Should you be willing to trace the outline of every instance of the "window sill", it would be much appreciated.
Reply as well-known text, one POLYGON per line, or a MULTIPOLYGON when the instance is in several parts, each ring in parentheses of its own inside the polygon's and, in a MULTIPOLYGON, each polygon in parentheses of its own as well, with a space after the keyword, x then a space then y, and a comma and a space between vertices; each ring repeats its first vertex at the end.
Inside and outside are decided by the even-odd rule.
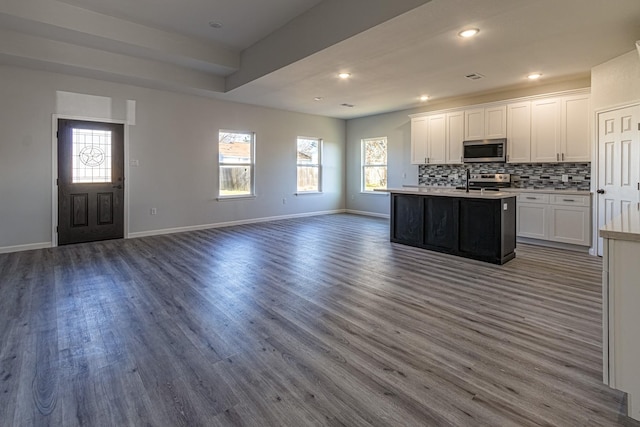
POLYGON ((294 193, 295 196, 312 195, 321 195, 324 193, 321 191, 308 191, 304 192, 298 192, 294 193))
POLYGON ((218 201, 228 201, 247 200, 252 200, 256 198, 256 195, 239 195, 237 196, 219 196, 215 199, 218 201))

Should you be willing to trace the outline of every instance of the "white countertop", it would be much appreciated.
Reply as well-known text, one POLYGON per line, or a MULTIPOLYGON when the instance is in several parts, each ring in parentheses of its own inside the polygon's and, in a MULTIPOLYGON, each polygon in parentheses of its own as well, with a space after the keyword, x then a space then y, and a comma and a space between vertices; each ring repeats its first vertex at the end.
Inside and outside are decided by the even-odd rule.
POLYGON ((404 187, 402 188, 377 189, 374 191, 387 192, 394 194, 430 195, 433 196, 454 197, 484 199, 504 199, 517 196, 513 192, 493 191, 477 191, 477 190, 468 192, 449 187, 404 187))
POLYGON ((570 190, 566 190, 562 189, 558 190, 554 189, 541 189, 519 188, 505 188, 504 190, 505 192, 526 193, 541 193, 550 194, 573 195, 591 195, 591 191, 570 190))
POLYGON ((600 228, 600 237, 611 239, 622 240, 636 241, 640 242, 640 212, 637 208, 637 205, 633 204, 629 209, 624 210, 622 214, 600 228))
MULTIPOLYGON (((593 194, 589 191, 575 190, 556 190, 551 188, 547 189, 518 188, 513 187, 501 189, 501 192, 520 193, 538 193, 551 194, 574 195, 589 195, 593 194)), ((407 189, 412 188, 414 189, 417 188, 423 189, 421 188, 440 190, 453 190, 456 188, 452 186, 422 186, 409 185, 402 187, 407 189)))

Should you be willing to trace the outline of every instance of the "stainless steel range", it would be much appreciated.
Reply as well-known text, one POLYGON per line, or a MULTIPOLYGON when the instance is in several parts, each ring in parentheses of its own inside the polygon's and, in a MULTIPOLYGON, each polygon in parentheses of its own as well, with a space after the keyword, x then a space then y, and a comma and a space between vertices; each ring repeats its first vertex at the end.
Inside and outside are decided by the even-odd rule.
MULTIPOLYGON (((479 174, 471 173, 469 176, 469 190, 480 190, 484 189, 486 191, 498 191, 503 188, 507 188, 511 186, 511 177, 509 173, 487 174, 479 174)), ((457 187, 463 189, 466 187, 457 187)))

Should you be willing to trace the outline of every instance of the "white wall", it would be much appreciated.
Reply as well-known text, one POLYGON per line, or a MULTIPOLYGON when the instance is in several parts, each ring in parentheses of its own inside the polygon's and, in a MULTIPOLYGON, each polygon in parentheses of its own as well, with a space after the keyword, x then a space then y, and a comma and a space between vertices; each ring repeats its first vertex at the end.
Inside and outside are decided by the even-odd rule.
POLYGON ((640 56, 638 50, 634 50, 597 66, 592 69, 592 89, 591 93, 592 104, 594 111, 602 111, 614 107, 639 101, 640 99, 640 56))
MULTIPOLYGON (((640 103, 640 51, 634 50, 592 68, 592 79, 591 98, 592 108, 594 112, 594 136, 595 142, 592 156, 593 160, 591 174, 592 178, 592 186, 594 190, 600 187, 599 179, 600 161, 598 157, 599 148, 597 144, 598 120, 597 113, 613 109, 621 106, 640 103)), ((598 237, 598 230, 604 220, 598 217, 600 208, 600 197, 594 197, 593 212, 593 226, 592 235, 598 237)), ((602 247, 602 238, 594 237, 594 252, 601 251, 602 247)))
POLYGON ((345 151, 345 122, 341 120, 295 113, 222 101, 19 68, 0 66, 0 156, 0 252, 49 244, 51 240, 52 216, 52 114, 66 114, 123 120, 127 118, 127 100, 135 100, 135 125, 128 127, 128 160, 139 160, 139 167, 129 167, 126 182, 129 192, 129 232, 139 234, 151 231, 344 209, 345 151), (252 200, 217 201, 217 131, 221 129, 256 131, 256 198, 252 200), (296 139, 298 135, 324 138, 324 194, 296 196, 296 139), (148 214, 151 207, 157 207, 157 216, 148 214))
POLYGON ((366 138, 379 137, 387 137, 388 151, 388 187, 400 187, 405 184, 417 184, 417 166, 410 165, 410 122, 406 111, 398 112, 350 120, 347 123, 347 179, 346 186, 347 206, 348 210, 383 215, 389 215, 390 200, 387 193, 361 193, 361 140, 366 138))

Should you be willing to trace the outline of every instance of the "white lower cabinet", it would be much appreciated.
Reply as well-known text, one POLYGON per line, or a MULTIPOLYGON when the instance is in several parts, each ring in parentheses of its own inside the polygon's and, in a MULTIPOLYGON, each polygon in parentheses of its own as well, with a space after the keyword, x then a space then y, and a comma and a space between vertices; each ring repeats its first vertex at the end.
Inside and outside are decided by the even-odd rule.
POLYGON ((539 194, 523 193, 518 197, 517 206, 517 236, 539 239, 547 239, 547 231, 548 227, 547 218, 547 208, 549 200, 549 195, 545 194, 539 194))
POLYGON ((518 196, 517 209, 517 236, 583 246, 591 246, 591 195, 564 195, 541 193, 522 193, 518 196))

